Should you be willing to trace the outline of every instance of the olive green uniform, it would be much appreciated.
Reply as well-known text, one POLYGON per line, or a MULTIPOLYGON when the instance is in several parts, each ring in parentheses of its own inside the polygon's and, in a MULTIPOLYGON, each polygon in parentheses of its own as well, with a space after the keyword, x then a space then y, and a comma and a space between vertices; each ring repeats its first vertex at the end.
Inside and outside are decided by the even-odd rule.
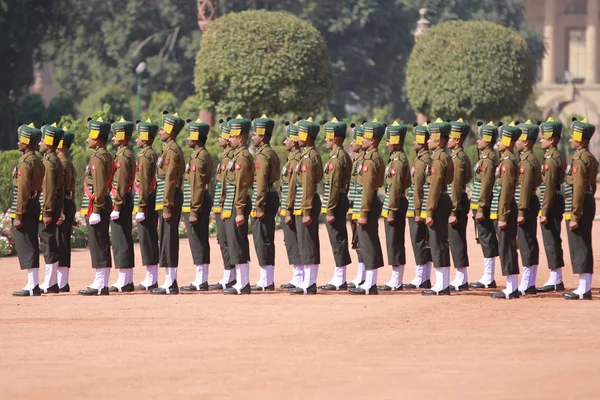
POLYGON ((137 223, 137 228, 143 266, 151 266, 158 265, 159 259, 158 232, 157 227, 158 219, 158 215, 156 211, 157 184, 156 173, 158 154, 154 151, 150 145, 146 145, 140 150, 137 163, 137 169, 135 177, 135 189, 137 193, 137 197, 135 207, 135 212, 144 213, 144 220, 137 223))
POLYGON ((74 198, 76 178, 76 172, 71 159, 65 153, 59 153, 58 157, 63 167, 64 177, 64 198, 63 207, 64 221, 58 228, 57 240, 58 242, 59 266, 71 268, 71 238, 75 221, 76 207, 74 198))
POLYGON ((160 218, 159 246, 160 250, 159 267, 174 268, 178 267, 179 257, 179 226, 183 203, 183 194, 182 190, 183 176, 185 172, 185 162, 184 155, 180 147, 174 139, 175 138, 171 138, 166 141, 157 163, 158 170, 157 175, 158 179, 164 180, 164 191, 163 198, 158 200, 162 205, 163 213, 160 218), (164 220, 164 209, 170 210, 171 216, 170 221, 164 220))
POLYGON ((422 149, 416 156, 411 172, 411 185, 408 192, 409 202, 407 214, 412 245, 416 264, 419 265, 424 265, 432 261, 432 255, 429 246, 429 235, 427 226, 425 222, 426 213, 421 211, 425 206, 429 190, 429 184, 427 178, 431 162, 431 153, 426 149, 422 149), (421 223, 414 222, 414 216, 419 216, 423 219, 421 223))
POLYGON ((518 217, 525 217, 525 222, 517 227, 517 236, 521 255, 521 259, 523 266, 533 266, 539 264, 539 247, 537 239, 537 217, 540 210, 540 203, 536 193, 537 188, 541 183, 542 179, 541 172, 541 164, 531 149, 521 152, 519 166, 518 185, 516 189, 515 198, 518 208, 518 217))
POLYGON ((211 178, 213 175, 213 160, 209 153, 205 147, 200 147, 192 153, 186 175, 186 179, 189 183, 191 188, 190 217, 195 217, 198 221, 193 225, 188 225, 189 239, 189 243, 194 264, 198 265, 210 263, 209 227, 210 214, 213 204, 213 200, 208 190, 211 178))
POLYGON ((359 216, 359 211, 354 212, 355 203, 357 210, 359 210, 360 204, 356 201, 359 189, 357 186, 357 182, 361 166, 366 152, 364 150, 360 150, 353 161, 350 181, 349 186, 349 213, 351 216, 350 222, 351 226, 351 233, 352 237, 351 239, 352 249, 356 250, 359 263, 363 263, 363 259, 359 241, 356 221, 359 216))
POLYGON ((499 255, 498 246, 498 240, 493 221, 490 217, 490 213, 493 195, 493 191, 495 182, 495 176, 499 161, 496 153, 492 148, 488 148, 481 151, 479 161, 474 167, 475 177, 471 200, 471 208, 474 212, 483 214, 484 218, 482 221, 476 221, 478 240, 482 248, 484 258, 493 259, 499 255))
POLYGON ((12 205, 10 211, 10 215, 12 219, 20 219, 22 226, 13 230, 16 250, 21 270, 39 268, 39 257, 40 251, 38 237, 38 229, 40 210, 40 205, 38 199, 39 194, 42 189, 42 183, 44 175, 44 166, 34 151, 26 150, 19 159, 13 173, 13 193, 12 205))
POLYGON ((456 217, 456 224, 452 226, 448 225, 448 234, 450 249, 452 255, 453 263, 455 268, 464 268, 469 266, 467 239, 466 234, 470 205, 466 190, 466 185, 472 180, 472 169, 470 160, 460 145, 451 150, 451 157, 453 165, 454 175, 452 183, 448 187, 450 192, 452 204, 452 209, 450 215, 456 217))
POLYGON ((115 172, 114 174, 111 195, 113 203, 113 211, 119 212, 119 218, 110 222, 114 262, 115 268, 122 269, 133 268, 135 263, 134 250, 132 234, 132 214, 134 206, 133 191, 136 169, 136 163, 134 154, 128 145, 121 145, 117 151, 115 159, 115 172))
POLYGON ((275 151, 271 148, 270 144, 262 144, 257 150, 255 155, 254 172, 254 180, 252 200, 252 233, 254 245, 258 260, 259 266, 271 266, 275 265, 275 249, 274 238, 276 226, 275 218, 280 205, 279 200, 279 196, 274 186, 280 175, 280 161, 275 151), (257 213, 263 213, 263 218, 259 220, 256 216, 257 213))
POLYGON ((223 151, 221 155, 221 161, 216 169, 215 186, 215 191, 214 200, 216 204, 213 208, 217 229, 217 241, 219 245, 223 261, 224 269, 229 270, 234 269, 235 265, 231 261, 229 256, 225 226, 225 222, 221 218, 222 205, 221 200, 225 184, 224 182, 227 167, 235 151, 231 147, 227 146, 223 151))
POLYGON ((393 266, 406 265, 405 237, 406 217, 408 206, 408 201, 405 195, 406 190, 410 185, 410 168, 407 156, 403 150, 391 152, 389 161, 384 175, 385 197, 382 212, 384 219, 388 260, 388 264, 393 266), (388 219, 395 220, 391 225, 388 221, 388 219))
POLYGON ((342 147, 330 151, 328 162, 324 168, 323 178, 324 186, 324 193, 322 211, 324 215, 335 217, 334 223, 326 223, 329 238, 333 253, 335 265, 338 267, 343 267, 351 263, 351 259, 348 247, 348 236, 346 224, 346 215, 349 209, 348 194, 347 196, 352 167, 352 161, 350 157, 342 147))
POLYGON ((295 218, 292 218, 290 227, 285 222, 285 216, 294 216, 294 203, 296 192, 296 174, 295 176, 296 166, 299 164, 302 150, 295 148, 288 153, 288 157, 286 163, 281 171, 280 187, 281 193, 281 224, 284 236, 284 241, 288 258, 288 263, 291 265, 301 264, 300 251, 298 244, 298 238, 295 218))
POLYGON ((561 190, 561 186, 565 179, 566 162, 563 154, 557 148, 553 147, 546 150, 544 157, 544 164, 542 168, 543 183, 540 187, 541 207, 541 216, 547 217, 547 224, 541 224, 541 229, 548 266, 551 270, 564 267, 564 260, 561 235, 561 224, 565 208, 565 200, 561 190))
POLYGON ((64 196, 64 172, 62 164, 55 151, 49 151, 44 154, 42 161, 44 168, 44 176, 42 184, 42 193, 39 200, 40 201, 41 211, 40 221, 42 221, 42 217, 52 217, 52 222, 46 226, 43 222, 38 225, 38 233, 40 241, 40 252, 43 254, 46 264, 52 264, 59 261, 59 253, 56 223, 61 215, 62 207, 62 203, 64 196))
POLYGON ((429 239, 431 250, 433 264, 435 268, 450 266, 450 254, 448 244, 448 221, 452 208, 452 202, 447 193, 447 186, 452 183, 454 175, 453 164, 451 157, 444 148, 439 148, 432 152, 432 160, 427 180, 430 185, 430 190, 426 205, 426 218, 433 218, 434 223, 429 228, 429 239))

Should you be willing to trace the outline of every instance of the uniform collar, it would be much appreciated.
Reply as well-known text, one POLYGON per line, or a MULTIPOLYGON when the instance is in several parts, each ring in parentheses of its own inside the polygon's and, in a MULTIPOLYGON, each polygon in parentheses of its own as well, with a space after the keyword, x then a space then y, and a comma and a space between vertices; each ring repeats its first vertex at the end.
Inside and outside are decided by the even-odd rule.
POLYGON ((429 150, 424 148, 425 149, 420 150, 417 155, 417 157, 420 157, 426 154, 427 153, 429 153, 429 150))

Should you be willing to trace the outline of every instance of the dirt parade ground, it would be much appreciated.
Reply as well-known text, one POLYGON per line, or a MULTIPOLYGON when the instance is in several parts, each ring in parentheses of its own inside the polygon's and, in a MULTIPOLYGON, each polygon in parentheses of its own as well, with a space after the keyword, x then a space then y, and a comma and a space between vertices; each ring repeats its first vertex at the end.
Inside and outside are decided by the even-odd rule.
MULTIPOLYGON (((17 257, 0 259, 0 398, 47 398, 60 399, 102 398, 309 399, 313 398, 348 399, 557 399, 596 398, 600 389, 600 310, 599 277, 593 279, 593 301, 566 301, 559 294, 539 295, 508 301, 490 298, 491 290, 470 291, 445 297, 424 297, 416 290, 369 296, 352 296, 345 293, 293 296, 283 291, 243 296, 225 296, 218 292, 157 296, 139 292, 98 297, 77 296, 77 289, 85 288, 94 279, 87 249, 74 252, 70 293, 28 298, 11 297, 11 293, 26 284, 26 274, 19 270, 17 257)), ((322 259, 318 284, 327 284, 333 273, 333 257, 324 225, 320 230, 322 259)), ((276 286, 291 279, 292 268, 287 263, 282 232, 277 230, 276 286)), ((194 271, 187 240, 181 240, 179 285, 190 284, 194 271)), ((470 282, 481 277, 483 260, 470 223, 470 282)), ((209 283, 221 278, 222 266, 216 239, 211 239, 212 262, 209 283)), ((564 227, 563 242, 566 253, 565 283, 568 289, 576 288, 578 280, 572 274, 564 227)), ((414 271, 412 248, 407 241, 408 260, 404 282, 411 281, 414 271)), ((135 284, 144 278, 139 249, 136 248, 135 284)), ((538 286, 545 282, 549 274, 542 249, 538 286)), ((380 268, 379 284, 387 282, 392 268, 380 268)), ((258 280, 259 268, 254 261, 251 265, 251 282, 258 280)), ((356 256, 353 252, 354 265, 349 267, 348 278, 353 279, 356 272, 356 256)), ((503 287, 505 281, 497 264, 496 281, 503 287)), ((596 245, 595 262, 599 266, 600 246, 596 245)), ((594 224, 594 235, 600 235, 600 224, 594 224)), ((110 284, 117 279, 113 269, 110 284)))

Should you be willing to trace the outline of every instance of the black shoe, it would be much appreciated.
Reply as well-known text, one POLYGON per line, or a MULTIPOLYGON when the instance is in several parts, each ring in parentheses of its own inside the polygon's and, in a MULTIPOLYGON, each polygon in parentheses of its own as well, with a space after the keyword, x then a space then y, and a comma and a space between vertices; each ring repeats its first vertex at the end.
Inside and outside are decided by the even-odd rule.
POLYGON ((541 293, 554 292, 565 291, 565 287, 563 282, 560 283, 556 285, 547 285, 540 287, 537 288, 537 292, 541 293))
POLYGON ((531 286, 527 288, 522 295, 535 295, 537 294, 537 290, 535 286, 531 286))
POLYGON ((168 289, 168 292, 166 288, 158 287, 151 289, 150 292, 151 294, 162 295, 170 295, 179 294, 179 289, 176 279, 168 289))
MULTIPOLYGON (((358 288, 351 289, 349 290, 349 294, 358 295, 366 295, 367 291, 363 288, 362 287, 358 287, 358 288)), ((368 293, 370 295, 377 295, 378 293, 378 289, 376 285, 374 285, 369 288, 368 293)))
POLYGON ((12 296, 22 297, 41 296, 42 293, 40 287, 39 289, 39 285, 36 285, 33 289, 29 290, 24 289, 19 291, 13 292, 12 296))
POLYGON ((319 289, 327 291, 344 291, 348 290, 348 285, 345 281, 343 284, 338 287, 332 284, 328 284, 323 286, 319 286, 319 289))
POLYGON ((287 283, 280 285, 280 288, 283 289, 293 289, 297 287, 297 286, 291 283, 287 283))
POLYGON ((402 291, 403 289, 403 285, 401 285, 395 288, 391 287, 386 284, 377 286, 378 291, 379 290, 386 291, 402 291))
POLYGON ((237 289, 233 287, 231 287, 223 289, 222 293, 228 295, 238 295, 251 294, 251 288, 250 284, 248 284, 242 288, 240 292, 238 293, 237 289))
POLYGON ((520 297, 520 294, 518 289, 516 289, 516 290, 509 294, 508 297, 506 296, 504 292, 497 292, 492 294, 491 296, 492 298, 501 299, 515 299, 520 297))
POLYGON ((54 294, 59 293, 59 289, 58 284, 54 284, 46 289, 41 289, 42 293, 45 294, 54 294))
MULTIPOLYGON (((351 282, 347 284, 348 289, 353 289, 357 288, 356 284, 352 282, 351 282)), ((359 283, 359 286, 363 284, 364 282, 364 280, 359 283)))
POLYGON ((153 284, 148 287, 147 287, 142 284, 135 286, 134 290, 137 291, 150 291, 153 289, 158 288, 158 284, 156 283, 154 284, 153 284))
POLYGON ((191 284, 187 286, 182 286, 180 289, 183 291, 189 292, 204 291, 208 291, 209 287, 208 282, 205 282, 198 286, 191 284))
POLYGON ((591 300, 592 298, 591 290, 582 295, 575 294, 574 292, 567 292, 563 293, 563 297, 566 299, 571 300, 591 300))
POLYGON ((120 288, 113 286, 110 287, 109 290, 110 293, 127 293, 134 292, 135 288, 133 283, 130 283, 120 288))
POLYGON ((449 287, 451 291, 468 291, 469 289, 469 285, 468 283, 464 283, 464 284, 457 287, 456 287, 451 284, 449 287))
POLYGON ((451 293, 451 291, 450 286, 446 287, 446 288, 439 291, 436 291, 431 289, 427 289, 422 291, 422 295, 428 296, 429 295, 440 295, 438 296, 446 295, 450 295, 451 293))
POLYGON ((402 288, 405 289, 430 289, 431 287, 431 281, 429 280, 425 280, 427 281, 424 281, 419 285, 418 286, 411 283, 405 284, 402 285, 402 288))
POLYGON ((255 285, 251 286, 251 291, 274 291, 275 289, 274 283, 272 283, 272 284, 266 287, 261 286, 257 284, 258 285, 255 285))
POLYGON ((306 290, 302 288, 298 287, 289 290, 288 292, 291 294, 317 294, 317 287, 316 283, 308 287, 306 290))
POLYGON ((209 285, 208 290, 211 291, 215 291, 217 290, 222 291, 223 289, 227 288, 232 288, 237 282, 238 281, 234 280, 229 283, 226 284, 224 288, 222 284, 220 283, 213 284, 209 285))
POLYGON ((59 288, 59 292, 62 293, 69 293, 70 291, 70 287, 68 283, 66 285, 61 288, 59 288))
POLYGON ((109 295, 109 288, 107 287, 103 287, 105 288, 99 289, 89 288, 81 290, 80 289, 78 293, 79 295, 90 296, 102 296, 109 295))
POLYGON ((469 284, 469 287, 475 289, 490 289, 497 288, 496 282, 495 280, 488 284, 484 284, 478 281, 469 284))

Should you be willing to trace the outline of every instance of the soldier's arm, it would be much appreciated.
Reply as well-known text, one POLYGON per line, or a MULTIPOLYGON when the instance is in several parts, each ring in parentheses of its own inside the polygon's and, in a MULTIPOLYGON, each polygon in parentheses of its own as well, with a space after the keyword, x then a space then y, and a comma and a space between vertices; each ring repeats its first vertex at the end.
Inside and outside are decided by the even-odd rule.
POLYGON ((25 162, 21 162, 17 167, 17 180, 18 192, 17 203, 15 213, 15 218, 21 220, 22 220, 22 216, 26 213, 27 204, 31 196, 32 187, 31 183, 33 178, 33 168, 25 162))
POLYGON ((462 195, 462 193, 465 183, 465 166, 458 157, 452 159, 454 170, 454 176, 453 181, 451 185, 452 197, 452 205, 451 216, 455 216, 459 206, 462 195))
MULTIPOLYGON (((93 156, 90 161, 90 168, 93 180, 94 196, 93 209, 93 213, 100 214, 104 210, 105 206, 106 184, 105 168, 102 162, 99 157, 93 156)), ((106 168, 112 168, 109 164, 106 168)))
POLYGON ((416 216, 420 216, 421 212, 422 204, 422 200, 424 196, 424 189, 423 187, 426 181, 425 166, 424 162, 416 160, 415 162, 414 179, 414 196, 413 194, 414 214, 416 216))
POLYGON ((206 172, 205 170, 206 166, 201 158, 191 158, 189 167, 188 178, 190 183, 191 189, 190 217, 194 217, 197 218, 203 202, 206 185, 204 182, 206 181, 206 172))
POLYGON ((169 209, 171 207, 175 205, 175 193, 178 181, 178 163, 183 162, 176 151, 170 150, 165 152, 163 162, 165 166, 165 184, 163 202, 163 208, 169 209))
POLYGON ((42 209, 43 217, 51 217, 54 209, 54 201, 56 197, 56 193, 55 182, 56 178, 57 170, 56 166, 53 166, 51 162, 47 162, 43 181, 42 186, 42 191, 44 195, 44 201, 42 209))
POLYGON ((437 209, 440 193, 445 180, 443 166, 440 160, 437 159, 432 161, 431 166, 431 181, 430 190, 426 206, 427 216, 429 218, 433 218, 434 211, 437 209))
POLYGON ((368 214, 371 210, 371 206, 373 199, 375 195, 375 181, 376 177, 375 164, 374 160, 366 159, 363 164, 362 177, 363 187, 363 191, 360 218, 368 218, 368 214))
POLYGON ((330 190, 328 202, 326 206, 327 210, 327 216, 335 216, 335 210, 338 204, 339 198, 339 194, 343 183, 342 180, 342 176, 343 172, 338 158, 330 159, 328 164, 328 168, 330 168, 329 178, 330 182, 330 190), (334 167, 331 169, 330 165, 334 167))
POLYGON ((296 164, 292 162, 288 166, 288 171, 290 167, 292 170, 291 174, 288 172, 288 194, 286 201, 285 208, 286 212, 286 216, 293 216, 293 210, 296 194, 296 175, 295 166, 296 164))
POLYGON ((407 172, 405 172, 401 162, 402 161, 392 161, 390 168, 390 170, 393 174, 391 178, 391 184, 389 189, 388 208, 388 218, 395 219, 395 214, 399 209, 401 197, 402 193, 401 192, 402 184, 404 176, 402 175, 407 172))
MULTIPOLYGON (((237 171, 235 181, 236 191, 234 203, 237 216, 243 216, 246 205, 248 192, 249 189, 253 180, 254 169, 251 160, 241 155, 237 157, 236 162, 241 166, 237 171)), ((236 166, 233 168, 237 168, 237 164, 236 166)))
POLYGON ((256 163, 254 164, 258 166, 255 172, 255 178, 257 194, 256 192, 256 203, 255 208, 258 215, 265 212, 266 201, 267 197, 268 186, 269 170, 270 163, 267 157, 263 154, 259 154, 256 158, 256 163))
POLYGON ((572 166, 573 188, 572 217, 571 222, 579 223, 584 211, 584 200, 586 191, 587 179, 587 169, 585 164, 580 160, 573 160, 572 166))
POLYGON ((491 205, 492 195, 492 190, 494 183, 495 168, 492 161, 488 159, 484 159, 480 168, 486 168, 482 172, 481 186, 480 191, 480 195, 477 213, 483 213, 485 209, 489 209, 491 205))
POLYGON ((524 160, 521 164, 519 172, 522 176, 520 197, 518 207, 518 217, 525 217, 525 214, 529 207, 530 198, 533 190, 533 182, 534 172, 533 167, 528 161, 524 160), (521 174, 521 170, 523 171, 521 174))
POLYGON ((150 190, 150 186, 152 178, 152 169, 151 171, 152 164, 151 160, 147 156, 143 155, 139 157, 138 166, 138 170, 136 174, 136 179, 138 183, 138 210, 145 213, 148 202, 148 199, 150 190))
POLYGON ((129 164, 124 156, 120 155, 116 159, 117 166, 115 174, 116 182, 115 194, 113 203, 114 205, 114 211, 120 212, 120 211, 123 206, 125 198, 127 183, 128 185, 127 179, 129 164))
POLYGON ((510 204, 513 198, 514 194, 514 190, 508 190, 511 185, 514 187, 516 179, 515 168, 514 164, 508 160, 500 167, 505 169, 502 173, 502 187, 499 200, 498 220, 506 223, 510 210, 510 204))
POLYGON ((303 189, 303 195, 301 205, 302 212, 304 217, 311 217, 312 204, 314 196, 316 192, 316 182, 315 184, 316 172, 317 166, 314 166, 310 160, 306 158, 301 158, 300 163, 300 168, 306 168, 306 170, 302 172, 301 177, 301 181, 303 189))

